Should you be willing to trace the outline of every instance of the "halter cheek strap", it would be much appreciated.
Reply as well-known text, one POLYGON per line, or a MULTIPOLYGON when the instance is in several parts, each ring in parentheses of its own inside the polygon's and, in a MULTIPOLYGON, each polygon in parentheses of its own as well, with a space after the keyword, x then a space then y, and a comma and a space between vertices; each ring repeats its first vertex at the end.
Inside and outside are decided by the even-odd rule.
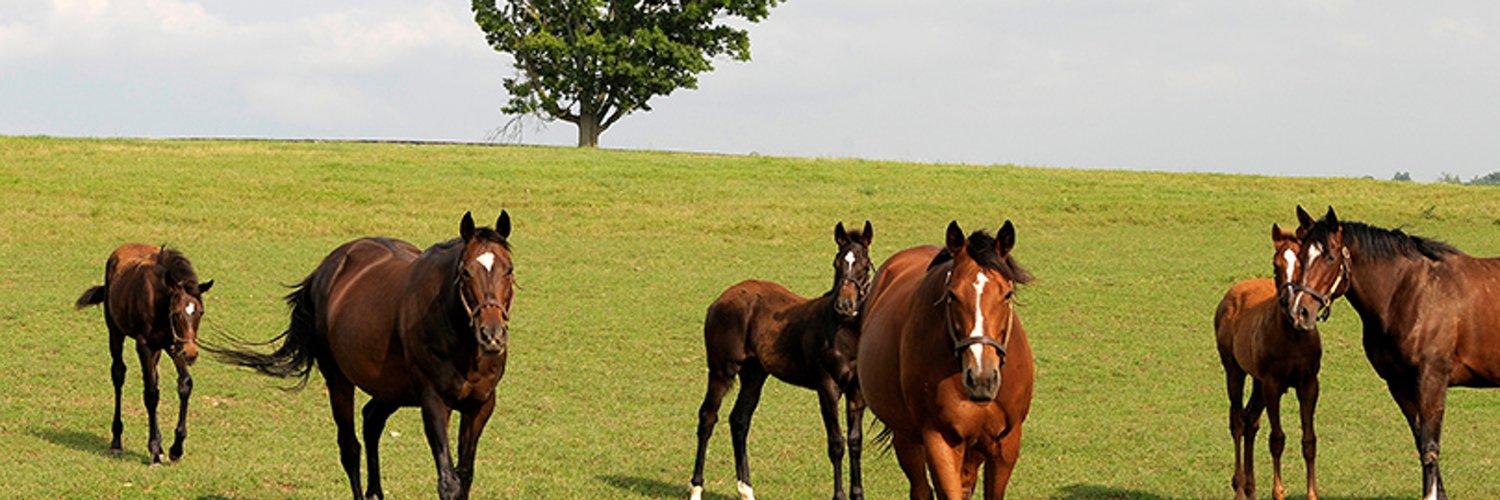
MULTIPOLYGON (((954 342, 954 350, 955 356, 961 356, 963 351, 973 345, 978 345, 994 347, 997 351, 1003 365, 1008 355, 1007 345, 1010 338, 1015 315, 1014 302, 1007 299, 1006 303, 1010 311, 1005 330, 1000 341, 986 335, 960 337, 952 318, 952 311, 951 307, 945 307, 946 320, 948 333, 954 342)), ((943 305, 950 301, 945 293, 944 297, 933 305, 943 305)), ((947 284, 951 283, 951 270, 945 277, 945 290, 947 284)))
POLYGON ((1340 286, 1344 284, 1349 272, 1348 262, 1349 258, 1348 247, 1343 247, 1343 258, 1340 264, 1340 272, 1325 296, 1302 284, 1289 281, 1285 286, 1292 291, 1305 293, 1320 302, 1319 321, 1326 321, 1330 315, 1333 302, 1341 295, 1340 286))

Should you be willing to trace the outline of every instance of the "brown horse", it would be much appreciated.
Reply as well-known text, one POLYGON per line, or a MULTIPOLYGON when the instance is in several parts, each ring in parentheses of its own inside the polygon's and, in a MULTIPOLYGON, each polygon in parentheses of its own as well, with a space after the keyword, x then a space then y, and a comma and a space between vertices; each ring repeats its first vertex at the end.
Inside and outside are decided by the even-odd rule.
POLYGON ((359 442, 354 432, 354 387, 360 388, 372 397, 362 410, 368 469, 368 498, 383 498, 379 470, 378 442, 388 417, 399 407, 421 406, 426 437, 438 469, 438 491, 441 498, 467 498, 471 484, 478 441, 495 403, 495 388, 505 369, 514 278, 509 242, 510 219, 503 210, 494 228, 477 228, 468 212, 461 221, 460 238, 433 245, 424 252, 404 241, 385 238, 361 238, 338 247, 285 298, 291 310, 290 327, 276 339, 283 342, 275 352, 266 355, 247 349, 214 351, 225 361, 278 377, 299 377, 304 385, 314 365, 324 376, 338 433, 339 453, 355 499, 361 498, 359 442), (452 410, 461 412, 457 468, 451 461, 447 432, 452 410))
POLYGON ((846 444, 838 425, 837 404, 842 394, 846 396, 850 466, 850 497, 863 498, 860 464, 863 404, 853 370, 858 314, 868 287, 871 264, 868 255, 873 228, 867 220, 862 231, 847 233, 841 222, 835 227, 834 238, 838 248, 833 264, 835 272, 832 290, 817 299, 804 299, 777 283, 749 280, 725 290, 708 308, 704 331, 709 376, 707 390, 699 411, 698 442, 691 492, 693 500, 700 499, 703 491, 705 454, 723 397, 738 375, 742 385, 730 417, 739 493, 743 499, 753 499, 745 444, 752 417, 768 374, 794 385, 817 391, 828 441, 828 455, 833 467, 834 499, 843 499, 841 465, 846 444))
POLYGON ((1235 449, 1235 468, 1232 482, 1237 499, 1255 499, 1253 443, 1262 409, 1268 414, 1271 425, 1269 444, 1274 467, 1273 497, 1280 500, 1285 497, 1281 474, 1281 458, 1285 443, 1280 417, 1280 400, 1288 388, 1296 388, 1299 400, 1303 435, 1302 448, 1307 474, 1307 498, 1317 499, 1315 475, 1316 440, 1313 422, 1318 395, 1318 374, 1321 356, 1320 339, 1316 328, 1303 330, 1293 325, 1284 312, 1291 296, 1288 286, 1294 278, 1300 243, 1296 235, 1273 224, 1271 235, 1275 250, 1273 261, 1274 278, 1244 280, 1233 285, 1220 302, 1214 320, 1219 355, 1226 375, 1227 391, 1230 403, 1229 426, 1235 449), (1248 373, 1254 383, 1247 409, 1242 406, 1245 377, 1248 373))
POLYGON ((77 309, 103 303, 105 321, 110 334, 111 372, 115 396, 115 407, 109 453, 122 452, 121 390, 126 372, 122 356, 124 338, 133 338, 140 362, 144 386, 144 399, 149 421, 149 448, 152 464, 163 462, 161 438, 156 411, 159 396, 157 366, 161 351, 166 350, 176 366, 178 374, 179 415, 169 459, 176 462, 182 455, 186 430, 187 408, 193 384, 188 368, 197 358, 197 331, 204 312, 202 297, 213 285, 212 280, 200 284, 190 261, 177 250, 142 244, 124 244, 115 249, 105 264, 105 285, 91 287, 74 303, 77 309))
POLYGON ((1323 218, 1315 221, 1298 206, 1304 245, 1298 257, 1303 270, 1292 286, 1295 293, 1289 313, 1292 320, 1308 329, 1339 295, 1345 295, 1363 322, 1363 343, 1368 360, 1383 379, 1410 427, 1423 468, 1423 494, 1426 499, 1447 498, 1438 467, 1441 428, 1448 386, 1500 387, 1500 281, 1500 258, 1475 258, 1441 242, 1354 222, 1340 222, 1331 206, 1323 218))
POLYGON ((1019 455, 1023 426, 1032 398, 1034 370, 1031 348, 1014 306, 1015 286, 1032 280, 1011 255, 1015 242, 1014 226, 1007 220, 995 237, 977 231, 966 239, 956 221, 947 226, 946 247, 922 246, 898 252, 881 266, 866 306, 859 344, 857 370, 862 392, 869 407, 884 424, 909 482, 911 499, 930 499, 934 485, 941 499, 970 498, 980 464, 985 464, 984 498, 1002 498, 1019 455), (934 484, 928 484, 927 470, 932 471, 934 484))

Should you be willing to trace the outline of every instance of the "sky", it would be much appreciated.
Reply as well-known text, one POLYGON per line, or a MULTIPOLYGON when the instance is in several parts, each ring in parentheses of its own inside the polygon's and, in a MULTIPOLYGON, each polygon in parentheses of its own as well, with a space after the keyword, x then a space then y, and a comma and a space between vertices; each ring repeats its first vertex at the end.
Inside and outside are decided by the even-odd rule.
MULTIPOLYGON (((1398 171, 1429 182, 1446 173, 1466 179, 1500 170, 1500 8, 1494 1, 1234 1, 788 0, 751 29, 752 62, 719 61, 698 85, 652 101, 653 111, 625 117, 600 137, 602 147, 765 155, 1088 168, 1390 178, 1398 171)), ((485 141, 511 119, 499 111, 507 97, 500 79, 514 74, 510 57, 487 46, 465 1, 399 0, 0 0, 0 134, 120 137, 362 138, 485 141)), ((572 124, 527 119, 514 143, 572 145, 577 139, 572 124)))

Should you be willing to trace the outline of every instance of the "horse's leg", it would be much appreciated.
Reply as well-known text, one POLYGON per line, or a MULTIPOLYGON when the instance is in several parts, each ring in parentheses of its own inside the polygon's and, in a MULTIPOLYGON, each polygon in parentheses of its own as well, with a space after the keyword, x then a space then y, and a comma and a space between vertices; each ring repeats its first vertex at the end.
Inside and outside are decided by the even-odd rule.
POLYGON ((1234 470, 1231 483, 1237 499, 1243 499, 1244 472, 1241 457, 1245 422, 1244 418, 1243 395, 1246 373, 1237 366, 1232 360, 1223 359, 1226 376, 1226 386, 1228 398, 1230 403, 1229 416, 1229 429, 1234 446, 1234 470))
POLYGON ((158 380, 156 366, 159 356, 159 351, 148 346, 145 341, 137 341, 137 352, 141 363, 143 383, 143 397, 148 416, 149 431, 148 450, 152 464, 158 464, 163 462, 163 453, 156 409, 159 399, 158 380))
POLYGON ((965 498, 962 474, 964 455, 963 443, 955 444, 949 443, 940 431, 930 430, 923 433, 922 439, 927 465, 939 499, 954 500, 965 498))
POLYGON ((1280 418, 1280 401, 1285 389, 1277 383, 1266 383, 1263 393, 1265 398, 1266 412, 1271 428, 1269 439, 1269 447, 1273 462, 1273 499, 1278 500, 1284 500, 1285 492, 1281 474, 1281 459, 1285 444, 1285 435, 1280 418))
POLYGON ((751 480, 746 449, 746 443, 752 417, 760 398, 761 392, 767 373, 757 364, 751 364, 743 367, 740 376, 741 385, 736 402, 730 414, 730 425, 736 465, 737 481, 737 490, 742 500, 753 500, 754 496, 751 480))
POLYGON ((365 452, 368 465, 366 499, 383 499, 383 491, 380 478, 380 472, 378 444, 388 419, 398 408, 397 405, 376 399, 370 399, 362 409, 363 421, 363 435, 365 442, 365 452))
POLYGON ((122 453, 122 444, 121 437, 123 430, 123 423, 121 417, 121 405, 122 387, 125 380, 126 366, 122 359, 123 353, 123 344, 125 337, 114 327, 113 322, 109 320, 110 332, 109 346, 112 359, 111 370, 112 381, 114 389, 115 402, 112 426, 112 439, 108 451, 112 454, 122 453))
MULTIPOLYGON (((979 486, 980 469, 990 460, 989 454, 983 453, 975 446, 969 446, 960 458, 962 466, 960 478, 963 489, 963 499, 971 499, 979 486)), ((999 449, 997 444, 994 449, 999 449)))
POLYGON ((1006 487, 1019 458, 1019 454, 1022 438, 1022 428, 1017 427, 1008 435, 1003 438, 1000 444, 1000 456, 991 458, 985 468, 985 500, 993 500, 1004 498, 1006 487))
POLYGON ((426 390, 422 398, 421 405, 425 434, 434 459, 438 475, 438 496, 443 499, 458 498, 461 491, 461 484, 452 462, 448 441, 448 428, 452 410, 441 398, 431 390, 426 390))
POLYGON ((836 382, 829 377, 824 377, 817 391, 819 400, 819 405, 827 439, 827 453, 833 469, 833 499, 838 500, 843 500, 847 499, 842 487, 842 464, 845 451, 845 441, 838 423, 838 403, 841 396, 841 391, 836 382))
POLYGON ((188 365, 182 354, 180 352, 170 354, 178 374, 177 390, 179 397, 179 415, 175 431, 174 442, 169 451, 169 458, 175 462, 183 455, 183 444, 187 434, 187 415, 189 401, 193 386, 193 380, 188 369, 188 365))
POLYGON ((459 498, 468 498, 472 482, 477 448, 481 436, 494 407, 495 399, 492 393, 490 398, 478 408, 471 412, 461 413, 460 420, 457 472, 460 480, 460 487, 459 498))
POLYGON ((718 419, 717 413, 725 394, 734 381, 733 375, 724 376, 711 368, 704 399, 699 409, 697 435, 698 440, 694 470, 691 482, 691 500, 700 500, 702 495, 704 480, 704 470, 708 443, 718 419))
POLYGON ((320 370, 324 376, 328 392, 331 410, 337 427, 337 442, 340 453, 340 461, 349 481, 353 498, 357 500, 362 499, 362 491, 359 478, 360 456, 360 446, 354 427, 354 387, 352 382, 347 379, 338 368, 330 363, 319 363, 320 370))
POLYGON ((862 421, 865 405, 858 382, 854 381, 846 388, 845 393, 847 412, 847 447, 849 455, 850 484, 849 491, 850 500, 863 500, 861 463, 860 465, 862 446, 862 421))
POLYGON ((893 448, 897 455, 899 465, 907 477, 909 484, 909 499, 914 500, 931 500, 933 493, 927 475, 925 451, 920 443, 910 439, 906 439, 899 435, 893 435, 891 442, 893 448))
POLYGON ((1314 416, 1318 397, 1319 385, 1318 380, 1315 376, 1308 379, 1302 386, 1297 389, 1302 428, 1302 451, 1306 468, 1307 500, 1317 500, 1315 467, 1317 438, 1314 426, 1314 416))
POLYGON ((1264 408, 1263 385, 1259 380, 1254 380, 1243 418, 1244 439, 1243 464, 1243 478, 1242 485, 1243 497, 1253 499, 1255 495, 1254 456, 1253 451, 1256 433, 1258 432, 1260 416, 1264 408))
MULTIPOLYGON (((1412 434, 1414 445, 1418 451, 1420 459, 1424 443, 1421 428, 1422 419, 1420 415, 1420 394, 1416 377, 1410 378, 1387 379, 1387 387, 1394 400, 1402 412, 1412 434)), ((1428 484, 1424 465, 1424 477, 1423 494, 1428 493, 1430 489, 1428 484)))
POLYGON ((1422 366, 1419 377, 1420 406, 1419 421, 1419 451, 1423 467, 1424 485, 1424 500, 1429 499, 1446 500, 1447 496, 1441 478, 1439 464, 1441 429, 1445 411, 1449 369, 1437 367, 1430 363, 1422 366))

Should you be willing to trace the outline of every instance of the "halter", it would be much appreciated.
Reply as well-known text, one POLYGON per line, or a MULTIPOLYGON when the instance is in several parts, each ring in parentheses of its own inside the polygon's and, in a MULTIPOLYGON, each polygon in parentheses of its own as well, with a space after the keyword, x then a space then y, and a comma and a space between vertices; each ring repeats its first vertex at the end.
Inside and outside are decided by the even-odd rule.
MULTIPOLYGON (((950 296, 946 292, 941 300, 934 304, 944 306, 948 334, 954 342, 954 353, 956 357, 961 357, 964 350, 974 345, 990 346, 995 348, 1001 360, 1002 367, 1008 356, 1008 350, 1007 346, 1011 335, 1015 312, 1013 299, 1004 299, 1010 310, 1010 314, 1002 336, 1002 340, 998 341, 986 335, 960 337, 952 319, 952 308, 947 306, 951 301, 950 296)), ((951 282, 951 270, 945 275, 945 291, 951 282)))
POLYGON ((474 329, 478 328, 479 317, 485 308, 497 308, 502 310, 502 317, 507 316, 508 310, 496 299, 492 298, 488 298, 480 303, 478 308, 471 306, 464 291, 465 275, 460 268, 454 283, 461 302, 469 318, 470 327, 474 329))
POLYGON ((1307 286, 1296 282, 1289 282, 1284 286, 1291 292, 1300 292, 1305 293, 1320 303, 1318 321, 1326 321, 1330 315, 1333 302, 1341 294, 1338 290, 1340 285, 1347 279, 1349 272, 1348 261, 1349 257, 1348 248, 1342 247, 1342 258, 1340 262, 1340 273, 1328 291, 1328 295, 1321 294, 1307 286))

